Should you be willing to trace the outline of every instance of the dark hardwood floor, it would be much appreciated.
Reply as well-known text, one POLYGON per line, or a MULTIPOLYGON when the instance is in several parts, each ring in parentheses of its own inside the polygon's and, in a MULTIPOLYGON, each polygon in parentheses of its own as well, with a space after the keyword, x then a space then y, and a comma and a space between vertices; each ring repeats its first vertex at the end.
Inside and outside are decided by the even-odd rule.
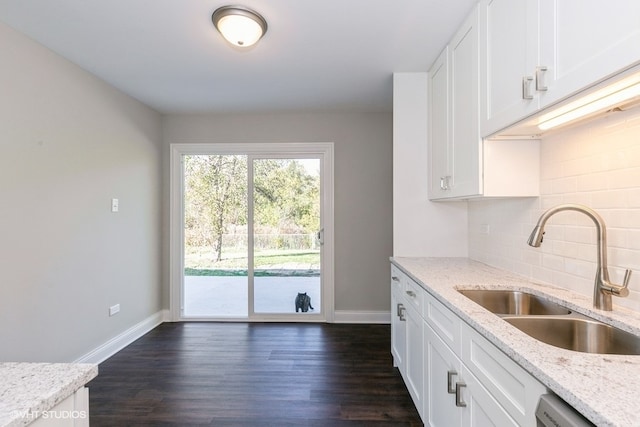
POLYGON ((164 323, 100 365, 98 377, 89 383, 90 395, 90 417, 92 426, 190 426, 194 425, 241 426, 423 426, 397 369, 392 367, 389 325, 304 324, 268 323, 164 323))

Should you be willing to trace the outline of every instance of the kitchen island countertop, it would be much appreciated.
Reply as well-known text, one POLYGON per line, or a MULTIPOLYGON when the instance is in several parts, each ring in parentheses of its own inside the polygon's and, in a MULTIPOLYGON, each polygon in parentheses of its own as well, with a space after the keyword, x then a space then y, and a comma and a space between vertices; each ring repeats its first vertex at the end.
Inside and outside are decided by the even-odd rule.
POLYGON ((8 363, 0 363, 0 427, 9 427, 26 425, 34 421, 40 415, 48 411, 81 388, 89 381, 97 376, 98 368, 96 364, 6 362, 8 363))
POLYGON ((640 425, 640 413, 636 405, 637 398, 640 394, 640 356, 583 353, 563 349, 543 343, 527 335, 459 293, 456 289, 513 289, 546 296, 553 301, 558 302, 573 310, 640 336, 640 313, 617 306, 615 296, 613 311, 609 312, 593 309, 591 298, 574 292, 549 285, 536 283, 515 274, 464 258, 415 258, 395 257, 392 262, 436 298, 552 391, 574 407, 598 426, 617 426, 624 427, 640 425))

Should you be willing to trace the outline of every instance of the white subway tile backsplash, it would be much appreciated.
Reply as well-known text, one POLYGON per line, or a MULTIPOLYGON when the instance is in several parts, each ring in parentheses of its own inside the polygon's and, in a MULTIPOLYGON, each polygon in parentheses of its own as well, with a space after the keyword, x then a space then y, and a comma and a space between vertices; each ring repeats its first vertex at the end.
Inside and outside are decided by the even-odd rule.
POLYGON ((542 266, 547 269, 557 271, 564 271, 565 266, 564 262, 565 258, 560 256, 544 253, 542 259, 542 266))
POLYGON ((632 188, 626 191, 628 208, 640 208, 640 187, 636 188, 632 188))
MULTIPOLYGON (((638 254, 640 254, 640 230, 628 230, 628 241, 627 248, 633 250, 638 251, 638 254)), ((640 272, 637 273, 640 275, 640 272)))
POLYGON ((620 229, 611 227, 607 227, 607 232, 608 244, 609 248, 629 248, 629 234, 628 230, 624 229, 620 229))
POLYGON ((599 173, 584 174, 577 177, 577 192, 588 192, 593 191, 604 190, 608 189, 609 184, 608 173, 604 172, 599 173))
POLYGON ((555 194, 576 193, 577 189, 577 178, 572 176, 573 177, 553 179, 552 184, 552 193, 555 194))
POLYGON ((570 258, 566 258, 564 264, 564 272, 568 273, 569 275, 581 277, 585 279, 589 279, 593 280, 594 276, 593 268, 593 264, 589 262, 570 258))
POLYGON ((568 242, 590 244, 595 244, 597 240, 596 239, 596 234, 595 227, 592 222, 590 227, 584 226, 577 227, 572 225, 566 225, 564 229, 564 241, 568 242))
POLYGON ((525 244, 528 236, 541 214, 548 209, 562 203, 580 203, 595 209, 607 222, 610 273, 612 281, 621 282, 626 267, 634 270, 630 285, 631 295, 627 298, 614 298, 614 304, 640 311, 640 112, 629 111, 608 116, 545 137, 541 144, 541 194, 540 198, 483 200, 469 203, 469 230, 479 230, 481 226, 490 229, 489 236, 473 232, 469 236, 469 252, 471 258, 527 276, 536 281, 551 283, 591 297, 596 267, 596 228, 587 216, 572 212, 563 212, 556 215, 549 221, 541 248, 532 248, 525 244))
POLYGON ((609 188, 613 189, 616 188, 637 188, 640 181, 640 168, 626 168, 621 170, 612 171, 609 175, 609 188))

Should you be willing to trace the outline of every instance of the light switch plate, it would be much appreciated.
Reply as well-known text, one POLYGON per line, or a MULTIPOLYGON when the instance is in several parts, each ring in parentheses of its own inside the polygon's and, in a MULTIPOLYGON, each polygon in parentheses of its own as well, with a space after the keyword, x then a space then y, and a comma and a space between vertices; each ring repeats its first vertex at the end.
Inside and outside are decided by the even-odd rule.
POLYGON ((116 314, 120 311, 120 304, 118 304, 111 306, 109 309, 109 316, 112 316, 116 314))
POLYGON ((119 201, 117 198, 113 198, 111 202, 111 212, 118 212, 119 210, 119 201))

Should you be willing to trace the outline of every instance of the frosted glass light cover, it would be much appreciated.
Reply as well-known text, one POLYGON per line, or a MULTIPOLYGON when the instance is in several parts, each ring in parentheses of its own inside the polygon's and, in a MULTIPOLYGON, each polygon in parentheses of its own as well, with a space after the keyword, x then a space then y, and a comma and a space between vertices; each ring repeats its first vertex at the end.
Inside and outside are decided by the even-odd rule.
POLYGON ((228 15, 221 18, 218 22, 218 29, 225 39, 234 45, 242 47, 247 47, 256 43, 262 37, 262 27, 255 21, 248 17, 240 15, 228 15))

